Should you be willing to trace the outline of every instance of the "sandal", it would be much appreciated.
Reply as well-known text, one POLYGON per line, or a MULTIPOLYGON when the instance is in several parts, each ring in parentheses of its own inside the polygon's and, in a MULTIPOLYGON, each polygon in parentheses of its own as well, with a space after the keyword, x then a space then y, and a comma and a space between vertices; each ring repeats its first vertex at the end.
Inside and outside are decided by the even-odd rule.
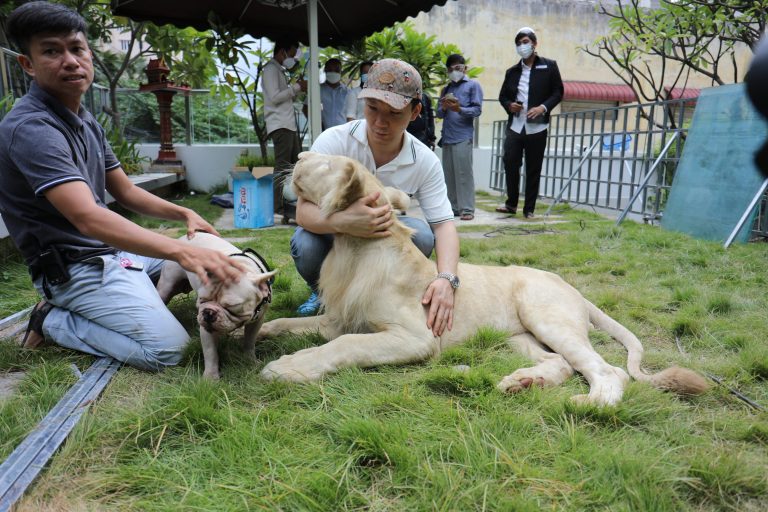
POLYGON ((469 221, 473 220, 474 219, 474 215, 470 213, 465 213, 460 216, 460 220, 469 221))
POLYGON ((21 348, 28 349, 36 349, 45 343, 45 337, 43 333, 43 322, 50 311, 54 306, 43 299, 35 306, 30 315, 26 332, 20 344, 21 348))
POLYGON ((500 206, 495 209, 496 212, 514 215, 515 213, 516 215, 516 211, 515 209, 511 209, 506 206, 500 206))

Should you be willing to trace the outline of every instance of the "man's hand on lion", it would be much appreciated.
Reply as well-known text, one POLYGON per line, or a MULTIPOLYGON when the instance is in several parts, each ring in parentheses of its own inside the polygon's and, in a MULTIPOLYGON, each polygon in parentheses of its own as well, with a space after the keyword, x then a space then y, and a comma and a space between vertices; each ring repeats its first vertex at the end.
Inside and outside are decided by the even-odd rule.
POLYGON ((375 206, 381 195, 381 191, 377 191, 357 200, 344 210, 335 213, 329 218, 336 232, 342 233, 357 237, 368 238, 383 238, 391 235, 389 228, 395 223, 391 205, 375 206))
POLYGON ((426 291, 422 299, 422 304, 429 307, 429 311, 427 321, 427 327, 432 330, 433 336, 441 336, 446 328, 450 331, 453 326, 454 290, 449 281, 445 279, 439 278, 431 282, 426 291))

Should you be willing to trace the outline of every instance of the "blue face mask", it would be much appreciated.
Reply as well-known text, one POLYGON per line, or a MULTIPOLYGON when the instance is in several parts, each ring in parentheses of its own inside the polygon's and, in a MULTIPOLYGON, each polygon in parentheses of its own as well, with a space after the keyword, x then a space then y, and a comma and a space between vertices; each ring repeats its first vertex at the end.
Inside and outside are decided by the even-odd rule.
POLYGON ((362 85, 366 84, 368 80, 368 75, 367 73, 363 73, 362 75, 361 73, 361 79, 360 77, 361 85, 362 85))

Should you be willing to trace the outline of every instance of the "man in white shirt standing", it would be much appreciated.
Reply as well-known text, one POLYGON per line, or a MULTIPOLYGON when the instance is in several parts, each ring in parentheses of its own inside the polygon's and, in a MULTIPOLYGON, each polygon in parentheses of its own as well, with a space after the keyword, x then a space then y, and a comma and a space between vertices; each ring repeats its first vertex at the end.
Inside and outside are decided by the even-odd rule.
POLYGON ((261 85, 263 93, 264 115, 268 137, 272 139, 275 153, 274 188, 274 207, 276 213, 283 213, 282 177, 289 172, 293 165, 297 160, 301 148, 293 103, 295 98, 298 94, 307 90, 306 80, 297 80, 294 84, 289 84, 285 72, 295 67, 297 62, 298 43, 290 41, 277 41, 274 46, 273 57, 264 67, 262 71, 261 85))
MULTIPOLYGON (((379 178, 384 185, 397 188, 417 200, 427 221, 409 217, 400 217, 401 221, 416 231, 413 237, 414 244, 427 256, 435 249, 438 273, 425 291, 422 303, 428 310, 427 325, 437 337, 453 326, 454 289, 460 285, 456 274, 459 255, 459 242, 440 161, 431 150, 406 131, 408 124, 419 115, 421 109, 422 87, 421 77, 411 64, 395 59, 384 59, 371 66, 366 86, 359 95, 365 100, 365 118, 332 128, 322 133, 312 146, 312 151, 325 154, 348 156, 357 159, 379 178)), ((344 233, 362 237, 378 238, 391 236, 389 229, 395 220, 390 205, 375 207, 379 192, 356 201, 346 209, 326 217, 315 204, 299 198, 296 219, 299 226, 291 239, 291 252, 299 272, 313 289, 313 297, 298 310, 303 314, 314 314, 321 304, 315 298, 321 264, 333 245, 333 233, 344 233)))
POLYGON ((505 205, 496 208, 496 212, 515 214, 517 209, 519 194, 520 168, 522 164, 523 153, 525 153, 526 169, 525 198, 523 208, 524 218, 532 218, 539 190, 540 177, 547 137, 547 130, 551 112, 562 100, 564 89, 557 63, 553 60, 542 58, 536 53, 537 37, 532 28, 522 27, 515 36, 516 50, 521 59, 516 65, 508 69, 499 96, 499 101, 509 115, 505 140, 503 161, 506 175, 507 197, 505 205))

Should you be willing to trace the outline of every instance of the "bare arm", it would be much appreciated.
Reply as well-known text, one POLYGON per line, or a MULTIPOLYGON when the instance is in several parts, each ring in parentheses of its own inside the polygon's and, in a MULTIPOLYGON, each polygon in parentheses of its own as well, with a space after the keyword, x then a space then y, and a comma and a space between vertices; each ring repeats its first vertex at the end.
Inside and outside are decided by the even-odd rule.
MULTIPOLYGON (((196 273, 203 283, 207 283, 209 272, 225 282, 237 281, 244 268, 238 262, 231 260, 225 255, 219 252, 192 246, 143 228, 106 208, 99 207, 95 201, 91 191, 83 181, 71 181, 51 188, 44 192, 45 196, 57 210, 73 224, 81 233, 119 249, 147 256, 173 260, 189 271, 196 273)), ((130 192, 122 191, 129 196, 129 202, 137 197, 130 192)), ((156 202, 154 208, 159 208, 156 202)))
MULTIPOLYGON (((427 288, 422 300, 422 304, 429 307, 427 325, 432 331, 435 336, 440 336, 446 328, 452 330, 454 298, 454 290, 448 280, 440 278, 433 281, 427 288)), ((437 260, 438 272, 447 272, 456 275, 459 256, 459 239, 454 222, 445 222, 431 226, 435 235, 435 249, 437 260)))
POLYGON ((380 196, 380 192, 376 192, 359 199, 344 210, 336 212, 326 217, 317 205, 300 197, 297 202, 296 219, 297 223, 305 229, 316 234, 327 234, 342 233, 365 238, 378 238, 385 237, 391 234, 388 230, 392 226, 394 219, 391 207, 388 203, 382 206, 376 206, 376 202, 380 196))
POLYGON ((131 182, 120 167, 107 173, 106 178, 106 188, 119 204, 130 210, 143 215, 169 220, 183 221, 187 226, 187 236, 191 239, 196 231, 203 231, 220 236, 216 229, 191 209, 179 206, 157 196, 137 186, 131 182))

